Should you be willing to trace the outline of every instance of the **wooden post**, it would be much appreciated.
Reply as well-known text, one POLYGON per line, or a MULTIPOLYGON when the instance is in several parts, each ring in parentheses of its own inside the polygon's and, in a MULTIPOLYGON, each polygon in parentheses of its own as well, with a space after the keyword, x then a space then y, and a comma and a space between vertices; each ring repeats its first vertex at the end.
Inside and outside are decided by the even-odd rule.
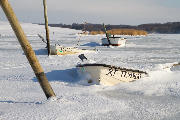
POLYGON ((104 22, 103 24, 104 30, 108 41, 109 45, 111 44, 110 41, 109 36, 106 29, 104 22))
POLYGON ((32 48, 28 41, 26 36, 17 19, 14 12, 9 3, 8 0, 0 0, 0 4, 10 23, 12 28, 14 31, 23 50, 33 70, 43 90, 47 98, 55 96, 55 94, 50 85, 42 68, 38 61, 34 52, 32 49, 32 48))
POLYGON ((48 57, 50 54, 50 42, 49 35, 48 22, 47 11, 47 7, 46 0, 43 0, 44 12, 45 25, 46 33, 47 46, 48 52, 48 57))

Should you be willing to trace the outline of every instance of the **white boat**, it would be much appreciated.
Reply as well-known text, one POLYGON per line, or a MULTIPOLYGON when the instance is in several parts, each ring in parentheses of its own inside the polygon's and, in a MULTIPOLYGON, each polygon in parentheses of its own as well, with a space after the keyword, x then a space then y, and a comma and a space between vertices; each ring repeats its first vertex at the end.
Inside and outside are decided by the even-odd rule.
POLYGON ((65 55, 70 54, 83 53, 90 52, 94 52, 95 50, 80 49, 79 49, 75 47, 68 47, 57 45, 51 45, 50 48, 50 54, 53 55, 65 55))
POLYGON ((108 42, 108 38, 104 38, 100 39, 102 40, 102 45, 105 46, 125 46, 126 42, 126 38, 118 37, 109 37, 109 41, 108 42))
MULTIPOLYGON (((91 50, 83 49, 79 49, 76 47, 67 47, 59 45, 55 45, 57 44, 53 45, 50 45, 50 55, 65 55, 72 54, 81 53, 94 52, 97 50, 95 49, 91 50)), ((47 46, 47 43, 43 37, 39 34, 38 35, 44 43, 46 43, 47 46)))
POLYGON ((125 46, 126 42, 126 38, 118 37, 113 36, 115 35, 111 36, 110 36, 109 32, 108 34, 106 28, 104 23, 103 22, 104 31, 106 35, 106 38, 103 38, 101 39, 103 47, 104 46, 125 46))
POLYGON ((142 78, 147 76, 148 74, 146 72, 142 71, 129 69, 123 68, 118 67, 104 64, 98 64, 94 63, 96 64, 79 64, 76 66, 78 69, 78 73, 86 79, 88 83, 100 84, 110 86, 115 85, 122 82, 131 82, 142 78))

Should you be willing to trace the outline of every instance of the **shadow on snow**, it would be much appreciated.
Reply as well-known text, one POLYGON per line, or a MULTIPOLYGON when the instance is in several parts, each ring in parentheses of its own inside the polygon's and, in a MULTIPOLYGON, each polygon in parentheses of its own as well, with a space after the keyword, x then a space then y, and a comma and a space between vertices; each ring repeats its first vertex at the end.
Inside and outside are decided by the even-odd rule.
POLYGON ((0 101, 0 103, 4 103, 15 104, 43 104, 39 102, 20 102, 8 100, 6 101, 0 101))
MULTIPOLYGON (((48 55, 47 49, 41 49, 37 50, 34 50, 35 54, 38 55, 48 55)), ((24 52, 23 55, 25 55, 24 52)))
MULTIPOLYGON (((79 74, 78 76, 77 69, 75 68, 71 68, 73 69, 58 70, 54 70, 50 72, 46 73, 46 74, 48 81, 58 81, 70 83, 76 83, 80 81, 79 74)), ((33 78, 33 81, 37 82, 37 78, 35 78, 37 77, 33 78)))
POLYGON ((79 46, 88 46, 92 47, 101 46, 101 44, 94 42, 90 42, 82 45, 79 46))
POLYGON ((38 50, 34 50, 35 54, 38 55, 48 55, 47 50, 48 49, 40 49, 38 50))

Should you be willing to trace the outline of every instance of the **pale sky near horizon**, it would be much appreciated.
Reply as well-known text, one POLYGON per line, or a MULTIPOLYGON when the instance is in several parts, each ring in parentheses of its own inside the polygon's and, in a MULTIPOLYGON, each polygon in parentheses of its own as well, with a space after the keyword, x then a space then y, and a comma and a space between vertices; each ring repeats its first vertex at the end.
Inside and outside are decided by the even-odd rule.
MULTIPOLYGON (((81 23, 85 22, 92 23, 118 24, 122 24, 135 25, 147 23, 155 23, 176 22, 180 22, 180 14, 178 13, 180 10, 180 0, 47 0, 48 15, 49 23, 63 23, 68 24, 77 23, 81 23)), ((31 1, 23 0, 9 0, 9 1, 15 12, 20 22, 24 22, 39 23, 44 23, 43 12, 43 0, 29 0, 31 1)), ((0 20, 6 20, 4 14, 0 8, 0 20)))

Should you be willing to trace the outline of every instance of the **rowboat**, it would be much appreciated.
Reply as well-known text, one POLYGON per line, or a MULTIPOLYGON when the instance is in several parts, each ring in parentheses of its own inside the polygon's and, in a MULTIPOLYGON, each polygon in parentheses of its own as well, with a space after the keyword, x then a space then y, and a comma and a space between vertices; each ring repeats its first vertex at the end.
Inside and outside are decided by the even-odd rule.
POLYGON ((103 47, 104 46, 125 46, 126 40, 126 38, 118 37, 109 37, 109 41, 108 42, 108 38, 103 38, 101 39, 103 47))
POLYGON ((106 38, 103 38, 101 39, 103 47, 104 46, 125 46, 126 40, 126 38, 118 37, 113 36, 115 35, 112 36, 108 33, 107 32, 105 24, 103 22, 104 31, 106 35, 106 38))
POLYGON ((74 54, 81 53, 94 52, 95 50, 80 49, 79 49, 75 47, 68 47, 57 45, 51 45, 50 48, 50 54, 53 55, 63 55, 74 54))
POLYGON ((148 74, 146 72, 137 70, 122 68, 114 66, 103 64, 98 64, 94 63, 92 64, 79 64, 76 66, 78 70, 79 75, 82 76, 83 76, 83 78, 87 80, 88 83, 93 84, 91 83, 97 84, 101 84, 106 86, 110 86, 118 84, 122 82, 130 82, 141 79, 142 78, 148 76, 148 74))

